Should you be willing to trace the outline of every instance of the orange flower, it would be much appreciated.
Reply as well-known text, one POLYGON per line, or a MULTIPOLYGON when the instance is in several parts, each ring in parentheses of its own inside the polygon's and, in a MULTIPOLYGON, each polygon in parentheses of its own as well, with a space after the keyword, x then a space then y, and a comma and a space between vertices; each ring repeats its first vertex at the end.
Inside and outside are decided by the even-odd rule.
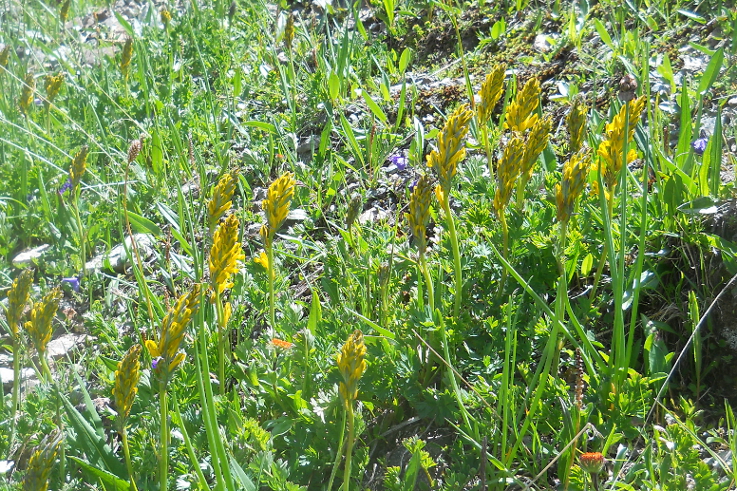
POLYGON ((274 347, 286 350, 290 349, 294 346, 293 343, 276 338, 272 338, 271 343, 274 347))
POLYGON ((603 470, 605 462, 605 457, 599 452, 591 452, 587 453, 583 453, 579 458, 580 465, 583 470, 588 473, 594 475, 598 474, 603 470))

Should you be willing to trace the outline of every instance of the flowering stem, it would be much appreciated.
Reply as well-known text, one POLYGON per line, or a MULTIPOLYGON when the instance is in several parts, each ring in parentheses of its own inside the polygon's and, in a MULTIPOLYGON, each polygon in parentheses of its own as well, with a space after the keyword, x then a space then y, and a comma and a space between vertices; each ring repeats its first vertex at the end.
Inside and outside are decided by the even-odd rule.
POLYGON ((216 303, 215 301, 218 325, 217 329, 219 368, 219 374, 220 394, 224 396, 225 392, 225 346, 227 339, 224 315, 224 309, 223 307, 220 293, 216 290, 216 303))
POLYGON ((455 287, 454 310, 454 318, 459 319, 460 311, 462 296, 462 277, 461 260, 455 225, 449 204, 449 197, 446 196, 442 204, 446 217, 454 258, 455 287))
POLYGON ((268 258, 269 290, 269 318, 272 338, 276 333, 275 310, 275 295, 274 291, 275 275, 275 271, 273 259, 273 245, 272 240, 267 240, 265 246, 268 258))
POLYGON ((434 301, 434 290, 432 280, 429 274, 427 263, 424 252, 420 252, 419 256, 421 272, 427 286, 428 304, 429 304, 431 313, 434 315, 435 308, 434 301))
POLYGON ((440 329, 445 360, 449 370, 449 375, 454 393, 466 427, 469 431, 473 429, 470 424, 469 416, 462 400, 459 386, 458 385, 450 356, 449 346, 445 324, 441 317, 440 322, 441 324, 440 329))
MULTIPOLYGON (((502 228, 503 240, 503 250, 502 250, 504 259, 508 261, 509 245, 509 232, 508 225, 506 219, 505 212, 502 210, 499 214, 499 220, 501 224, 502 228)), ((503 268, 502 273, 499 290, 500 293, 503 292, 507 276, 507 268, 503 268)))
POLYGON ((348 425, 348 439, 346 443, 344 475, 342 491, 349 491, 351 471, 352 452, 355 434, 355 417, 353 407, 353 401, 348 401, 346 405, 348 425))
MULTIPOLYGON (((609 250, 608 241, 605 241, 604 244, 601 257, 595 275, 592 290, 589 297, 590 301, 594 300, 599 282, 603 273, 603 269, 607 259, 609 250)), ((613 197, 610 197, 607 201, 608 212, 611 221, 613 210, 613 197)))
POLYGON ((332 485, 334 481, 335 477, 337 473, 342 455, 342 449, 344 445, 345 431, 346 422, 347 416, 347 411, 343 410, 343 417, 341 425, 338 449, 331 474, 329 480, 327 488, 328 491, 332 490, 332 485))
POLYGON ((79 190, 76 188, 75 193, 73 207, 79 240, 80 246, 80 270, 84 271, 85 264, 86 258, 86 251, 85 236, 81 220, 79 209, 79 190))
POLYGON ((487 158, 487 163, 489 172, 490 180, 494 181, 494 172, 492 162, 492 156, 491 147, 489 139, 488 130, 486 123, 480 123, 482 140, 484 145, 485 151, 487 158))
POLYGON ((169 431, 168 427, 167 388, 167 384, 165 380, 161 380, 160 385, 160 444, 159 473, 160 477, 160 491, 167 491, 168 485, 168 437, 169 431))
POLYGON ((133 491, 137 491, 137 487, 135 481, 133 470, 131 462, 128 442, 127 433, 125 422, 121 423, 121 431, 120 431, 126 464, 129 476, 131 488, 133 491))
MULTIPOLYGON (((17 412, 19 399, 19 394, 21 379, 20 369, 21 367, 19 335, 16 333, 13 337, 13 357, 14 377, 14 381, 12 397, 11 416, 10 422, 11 426, 10 447, 13 447, 15 435, 16 427, 17 426, 15 420, 17 412)), ((11 326, 12 331, 13 326, 11 326)))

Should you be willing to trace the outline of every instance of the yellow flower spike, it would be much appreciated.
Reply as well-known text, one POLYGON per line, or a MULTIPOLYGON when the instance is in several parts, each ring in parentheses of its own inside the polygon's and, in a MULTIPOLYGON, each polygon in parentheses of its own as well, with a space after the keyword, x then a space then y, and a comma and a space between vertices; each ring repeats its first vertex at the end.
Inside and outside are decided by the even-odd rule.
POLYGON ((212 288, 219 294, 223 292, 226 288, 232 287, 231 276, 238 271, 237 261, 241 261, 246 257, 241 249, 241 245, 238 241, 239 231, 239 223, 238 218, 234 215, 230 215, 216 230, 213 239, 213 244, 210 252, 209 263, 212 288))
POLYGON ((141 346, 137 344, 130 348, 122 360, 118 363, 115 375, 115 383, 113 389, 113 396, 121 423, 123 427, 123 422, 129 415, 137 391, 137 387, 140 377, 140 362, 141 346))
POLYGON ((457 171, 457 165, 465 156, 464 138, 469 131, 469 123, 473 115, 466 104, 456 109, 450 116, 438 136, 437 147, 427 157, 427 166, 435 170, 442 193, 439 193, 439 198, 442 197, 441 205, 445 208, 446 202, 450 194, 451 182, 457 171))
POLYGON ((580 97, 576 98, 566 118, 566 124, 569 137, 569 151, 573 153, 578 152, 582 147, 585 139, 586 127, 586 118, 588 110, 580 97))
POLYGON ((490 118, 493 110, 495 106, 501 97, 503 90, 506 67, 502 65, 496 65, 488 75, 482 85, 478 95, 480 99, 480 103, 476 107, 479 124, 486 124, 490 118))
POLYGON ((576 201, 583 191, 591 165, 590 153, 586 151, 579 151, 570 158, 564 165, 562 182, 556 185, 556 194, 557 218, 559 222, 565 222, 569 220, 575 208, 576 201))
POLYGON ((517 93, 514 99, 507 109, 506 117, 504 127, 513 131, 521 133, 530 128, 537 122, 538 115, 533 113, 539 105, 540 89, 539 81, 535 78, 531 78, 525 85, 522 90, 517 93))
POLYGON ((292 45, 295 33, 294 22, 294 14, 290 12, 287 19, 286 25, 284 31, 284 41, 288 51, 292 51, 292 45))
POLYGON ((41 442, 29 460, 27 469, 23 481, 23 491, 47 491, 49 478, 62 441, 61 434, 57 433, 48 436, 41 442))
POLYGON ((290 208, 296 182, 293 173, 286 172, 274 181, 270 186, 267 192, 267 197, 262 203, 262 208, 265 212, 267 221, 266 228, 261 230, 260 232, 265 242, 271 243, 276 233, 287 218, 290 208))
POLYGON ((86 170, 87 162, 87 158, 89 151, 88 146, 84 145, 78 152, 73 159, 70 169, 70 177, 72 184, 72 191, 74 192, 81 181, 81 179, 86 170))
POLYGON ((260 265, 266 270, 268 271, 270 266, 268 256, 265 251, 262 250, 258 255, 254 257, 254 262, 260 265))
POLYGON ((127 81, 129 68, 131 62, 133 51, 133 41, 131 37, 126 37, 121 56, 120 70, 127 81))
POLYGON ((33 73, 29 73, 25 76, 20 98, 18 103, 21 113, 25 115, 27 114, 33 100, 33 95, 36 86, 36 82, 33 73))
POLYGON ((524 144, 521 138, 517 136, 513 136, 506 146, 502 157, 499 163, 497 171, 497 189, 494 198, 494 207, 498 217, 503 215, 511 197, 517 179, 521 173, 522 160, 524 155, 524 144))
POLYGON ((3 68, 7 67, 9 60, 10 49, 10 45, 8 44, 4 44, 0 50, 0 67, 4 67, 3 68))
POLYGON ((169 311, 162 321, 159 332, 158 341, 148 339, 145 344, 151 356, 156 362, 156 369, 161 371, 165 380, 184 359, 184 353, 179 353, 186 326, 199 309, 200 293, 201 289, 199 283, 188 293, 183 294, 169 311))
POLYGON ((424 254, 426 247, 426 227, 429 220, 429 213, 432 189, 428 175, 422 175, 415 186, 410 198, 409 207, 409 212, 405 214, 413 238, 421 254, 424 254))
POLYGON ((363 338, 363 333, 359 330, 355 330, 347 340, 337 358, 337 362, 338 368, 343 378, 343 382, 340 382, 339 391, 346 405, 350 404, 357 399, 358 387, 358 382, 366 369, 366 364, 365 359, 366 349, 363 338))
POLYGON ((552 121, 548 118, 543 118, 536 121, 528 135, 524 150, 521 169, 521 174, 525 178, 525 183, 532 177, 534 166, 539 156, 548 144, 550 133, 552 126, 552 121))
POLYGON ((45 77, 44 83, 46 94, 46 99, 44 103, 47 108, 51 105, 58 94, 60 90, 64 80, 64 74, 60 74, 55 76, 49 76, 45 77))
POLYGON ((628 143, 627 164, 636 159, 636 152, 635 148, 629 148, 629 144, 633 138, 635 129, 645 105, 645 97, 643 96, 629 102, 629 127, 625 130, 626 108, 623 104, 619 112, 605 128, 605 138, 598 147, 597 154, 601 158, 599 168, 603 173, 603 179, 607 189, 607 197, 613 192, 623 163, 623 151, 625 143, 625 135, 628 143))
POLYGON ((13 282, 7 295, 8 301, 8 305, 6 309, 6 313, 7 321, 10 327, 13 340, 17 339, 18 327, 29 299, 30 295, 30 289, 32 284, 33 274, 30 269, 25 269, 20 274, 13 282))
POLYGON ((62 23, 65 23, 68 17, 69 12, 71 5, 71 0, 65 0, 65 1, 62 5, 59 16, 62 23))
POLYGON ((237 181, 238 171, 234 170, 229 173, 223 175, 216 186, 214 187, 212 197, 208 204, 208 223, 211 233, 220 219, 232 206, 232 201, 237 181))
POLYGON ((25 323, 25 328, 29 335, 37 352, 42 359, 45 354, 47 345, 51 338, 53 330, 52 326, 52 322, 58 310, 59 304, 62 297, 62 293, 60 289, 56 288, 48 292, 41 301, 34 304, 30 314, 30 320, 25 323))

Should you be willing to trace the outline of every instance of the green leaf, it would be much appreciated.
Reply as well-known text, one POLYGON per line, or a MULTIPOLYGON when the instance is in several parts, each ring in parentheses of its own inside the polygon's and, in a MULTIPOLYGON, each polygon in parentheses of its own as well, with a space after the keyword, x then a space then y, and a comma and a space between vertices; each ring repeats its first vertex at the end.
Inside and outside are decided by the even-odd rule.
POLYGON ((257 488, 251 478, 246 474, 244 470, 232 456, 230 458, 230 466, 236 481, 240 484, 241 488, 245 491, 256 491, 257 488))
POLYGON ((683 15, 688 18, 693 20, 701 24, 706 24, 706 19, 693 12, 683 9, 678 9, 677 12, 683 15))
POLYGON ((251 120, 252 121, 247 121, 243 124, 246 126, 258 128, 266 131, 271 134, 276 134, 278 133, 275 126, 273 124, 261 121, 251 120))
POLYGON ((410 61, 412 52, 411 48, 407 47, 403 51, 400 57, 399 64, 399 69, 401 73, 404 73, 406 70, 410 61))
POLYGON ((381 335, 393 340, 396 338, 395 334, 388 330, 380 326, 366 317, 362 315, 354 310, 349 309, 347 310, 360 319, 367 323, 369 326, 375 330, 381 335))
POLYGON ((333 101, 337 100, 340 93, 340 79, 335 72, 331 72, 329 77, 328 82, 330 97, 333 101))
POLYGON ((602 22, 598 19, 594 19, 594 25, 598 33, 602 40, 611 50, 615 49, 612 39, 606 29, 602 22))
POLYGON ((711 59, 704 73, 701 78, 698 91, 703 95, 710 89, 718 76, 722 66, 724 58, 724 52, 723 48, 720 48, 711 59))
POLYGON ((79 465, 84 470, 90 473, 94 476, 99 479, 111 489, 123 491, 129 491, 131 487, 130 483, 127 481, 122 479, 107 471, 99 468, 83 460, 73 456, 69 456, 68 458, 79 465))
POLYGON ((143 233, 149 233, 157 237, 161 237, 163 233, 159 226, 150 220, 144 217, 133 212, 129 211, 128 216, 132 229, 138 232, 143 233))
POLYGON ((370 96, 365 90, 359 89, 355 89, 363 98, 369 108, 376 117, 384 123, 387 124, 387 117, 383 111, 370 96))
POLYGON ((163 147, 160 135, 158 130, 154 129, 152 133, 151 154, 151 164, 155 174, 158 176, 162 174, 163 168, 163 147))
POLYGON ((307 326, 311 334, 315 335, 317 327, 321 321, 321 305, 319 297, 317 291, 314 287, 312 290, 312 302, 308 320, 307 326))
POLYGON ((587 254, 582 261, 581 266, 581 275, 584 276, 588 276, 592 268, 594 260, 593 255, 591 253, 587 254))

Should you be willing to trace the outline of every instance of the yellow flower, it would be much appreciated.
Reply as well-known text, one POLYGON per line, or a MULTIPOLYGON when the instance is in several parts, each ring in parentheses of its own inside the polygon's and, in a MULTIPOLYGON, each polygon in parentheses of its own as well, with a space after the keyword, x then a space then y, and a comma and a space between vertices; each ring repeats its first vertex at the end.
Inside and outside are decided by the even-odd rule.
POLYGON ((337 358, 337 362, 338 368, 343 378, 339 385, 339 392, 344 403, 347 406, 357 399, 358 393, 358 382, 366 369, 366 364, 365 359, 366 349, 361 331, 356 329, 347 340, 337 358))
POLYGON ((46 94, 46 99, 44 102, 45 106, 48 108, 58 94, 61 88, 64 78, 64 74, 60 74, 55 76, 46 76, 44 82, 46 94))
POLYGON ((258 255, 253 258, 254 262, 262 266, 262 267, 268 271, 269 269, 269 261, 268 256, 265 251, 261 251, 258 255))
POLYGON ((582 148, 585 137, 587 108, 583 103, 582 98, 576 98, 566 119, 567 130, 569 137, 569 150, 574 153, 579 151, 582 148))
POLYGON ((238 218, 234 215, 230 215, 216 230, 214 236, 209 261, 211 283, 214 291, 219 294, 224 290, 233 286, 233 284, 230 280, 231 276, 238 271, 237 261, 245 259, 245 256, 241 249, 241 245, 238 241, 239 229, 239 223, 238 218))
POLYGON ((71 0, 65 0, 65 1, 62 5, 59 16, 62 23, 66 22, 70 8, 71 4, 71 0))
POLYGON ((208 224, 211 232, 220 219, 232 206, 232 200, 235 189, 238 173, 236 169, 231 172, 224 174, 214 188, 212 197, 208 204, 208 224))
POLYGON ((478 94, 481 102, 476 106, 479 124, 483 125, 488 121, 495 106, 501 97, 504 85, 504 78, 506 67, 502 65, 496 65, 487 76, 478 94))
POLYGON ((13 340, 17 339, 18 327, 30 296, 30 289, 32 284, 33 274, 30 269, 25 269, 20 274, 13 282, 7 296, 8 300, 8 304, 6 312, 7 321, 10 327, 13 340))
POLYGON ((145 345, 151 357, 157 361, 156 368, 161 371, 164 380, 167 380, 169 376, 185 358, 184 353, 179 352, 184 335, 186 326, 199 309, 200 291, 200 285, 196 284, 189 293, 183 294, 169 311, 161 323, 158 341, 146 340, 145 345))
POLYGON ((113 390, 113 395, 121 423, 128 417, 137 391, 137 387, 140 377, 140 365, 139 361, 141 350, 141 346, 137 344, 130 348, 122 360, 118 363, 115 375, 115 382, 113 390))
POLYGON ((267 197, 262 203, 262 208, 266 215, 267 223, 260 233, 265 242, 270 245, 273 241, 275 234, 287 218, 290 208, 296 182, 292 173, 286 172, 272 183, 267 192, 267 197))
POLYGON ((5 67, 8 65, 10 49, 10 45, 8 44, 4 44, 0 50, 0 67, 5 67))
POLYGON ((524 154, 524 145, 522 139, 517 136, 513 136, 506 146, 497 170, 497 189, 494 198, 494 207, 498 217, 501 217, 505 211, 511 197, 517 179, 520 175, 522 171, 522 161, 524 154))
POLYGON ((133 41, 131 37, 126 37, 121 56, 120 70, 126 80, 127 80, 130 63, 132 58, 133 50, 133 41))
POLYGON ((538 115, 533 113, 539 105, 540 89, 539 81, 535 78, 531 78, 525 85, 521 91, 518 91, 514 99, 507 109, 506 117, 504 126, 512 131, 521 133, 530 128, 537 122, 538 115))
POLYGON ((563 222, 568 221, 574 210, 576 201, 583 191, 585 186, 590 167, 590 154, 585 151, 579 151, 570 158, 564 165, 562 181, 556 187, 557 218, 559 222, 563 222))
POLYGON ((434 169, 437 175, 441 191, 438 195, 442 206, 446 207, 451 187, 451 181, 457 171, 457 165, 465 156, 466 151, 463 140, 469 129, 469 123, 473 114, 465 104, 456 109, 447 120, 437 139, 437 147, 427 157, 427 166, 434 169))
POLYGON ((61 433, 52 433, 44 438, 35 451, 29 460, 28 465, 23 481, 23 491, 47 491, 50 474, 62 441, 61 433))
POLYGON ((62 293, 60 289, 56 288, 48 292, 40 302, 34 304, 30 314, 30 320, 25 323, 25 328, 31 338, 33 344, 40 356, 45 355, 47 345, 51 338, 53 330, 52 326, 52 322, 58 310, 59 304, 62 297, 62 293))
POLYGON ((539 156, 547 146, 552 125, 551 119, 547 118, 542 119, 538 119, 534 124, 528 136, 524 149, 520 173, 525 180, 525 184, 532 177, 534 166, 539 156))
POLYGON ((73 193, 81 181, 81 179, 86 170, 87 158, 89 150, 88 146, 84 145, 74 157, 70 170, 70 177, 72 184, 73 193))
POLYGON ((409 211, 405 216, 409 224, 411 234, 421 254, 424 254, 426 247, 426 227, 429 220, 429 213, 432 189, 428 175, 422 175, 415 186, 410 198, 409 211))
POLYGON ((36 86, 36 82, 33 73, 28 73, 25 77, 18 105, 19 105, 20 110, 24 115, 27 114, 33 100, 33 95, 36 86))
POLYGON ((286 25, 284 31, 284 39, 287 50, 291 51, 294 37, 295 33, 294 24, 294 15, 290 12, 287 19, 286 25))
POLYGON ((616 185, 623 164, 625 140, 626 139, 628 150, 626 158, 628 164, 637 158, 636 150, 631 143, 636 126, 644 109, 645 97, 643 96, 622 106, 618 114, 606 125, 604 139, 598 147, 597 153, 600 158, 598 168, 603 174, 603 179, 607 189, 605 191, 608 200, 610 199, 616 185), (629 106, 629 126, 625 128, 627 105, 629 106))
POLYGON ((160 12, 160 19, 162 23, 166 26, 168 26, 168 25, 172 19, 172 17, 171 13, 168 9, 164 8, 162 8, 160 12))

